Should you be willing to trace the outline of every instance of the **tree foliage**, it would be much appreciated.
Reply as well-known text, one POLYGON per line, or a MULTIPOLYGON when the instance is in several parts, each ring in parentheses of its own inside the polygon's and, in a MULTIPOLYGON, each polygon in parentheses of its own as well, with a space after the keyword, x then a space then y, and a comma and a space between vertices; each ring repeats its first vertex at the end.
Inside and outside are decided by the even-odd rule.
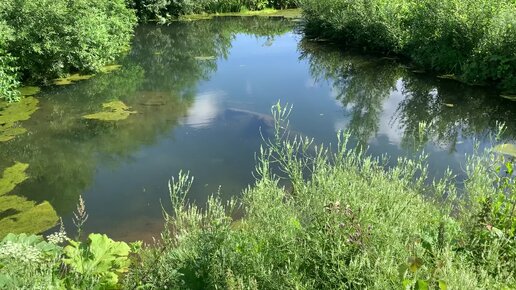
POLYGON ((12 90, 18 85, 19 80, 34 82, 48 82, 51 78, 56 78, 75 71, 85 71, 92 72, 97 71, 103 66, 114 61, 116 57, 127 50, 136 20, 135 12, 127 8, 123 0, 39 0, 35 1, 23 0, 8 0, 0 2, 0 81, 2 85, 0 91, 0 97, 9 100, 16 100, 18 94, 12 90))

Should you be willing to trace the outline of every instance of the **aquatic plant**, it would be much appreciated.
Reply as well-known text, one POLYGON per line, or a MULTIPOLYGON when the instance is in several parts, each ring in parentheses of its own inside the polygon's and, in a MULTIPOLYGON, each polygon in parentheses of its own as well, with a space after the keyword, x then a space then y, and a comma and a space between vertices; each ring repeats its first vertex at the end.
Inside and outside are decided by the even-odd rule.
POLYGON ((3 175, 0 181, 0 213, 2 213, 0 220, 0 237, 4 237, 9 233, 39 233, 52 227, 56 224, 58 218, 56 213, 52 206, 47 201, 37 204, 36 202, 27 200, 25 197, 9 194, 16 186, 26 180, 28 177, 25 172, 30 165, 21 163, 16 163, 3 171, 3 175))
POLYGON ((14 138, 18 135, 22 134, 26 132, 25 128, 19 126, 19 122, 28 120, 33 113, 38 109, 38 105, 39 101, 33 97, 25 97, 16 103, 9 103, 4 101, 0 101, 0 142, 8 141, 14 138))
POLYGON ((121 101, 113 101, 102 104, 104 111, 96 113, 83 116, 83 118, 87 119, 91 119, 105 121, 118 121, 126 119, 130 116, 129 115, 137 113, 136 111, 129 111, 130 108, 121 101))

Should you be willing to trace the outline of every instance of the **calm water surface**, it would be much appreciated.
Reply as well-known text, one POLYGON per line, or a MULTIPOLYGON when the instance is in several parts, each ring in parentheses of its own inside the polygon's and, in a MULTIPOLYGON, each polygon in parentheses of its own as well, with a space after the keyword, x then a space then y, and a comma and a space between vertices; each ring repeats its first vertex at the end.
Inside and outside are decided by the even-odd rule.
POLYGON ((505 122, 509 128, 503 138, 511 141, 515 134, 515 103, 497 97, 496 92, 487 88, 468 87, 454 82, 416 73, 392 60, 343 53, 329 45, 307 41, 296 31, 294 23, 286 20, 258 18, 220 18, 220 19, 173 24, 169 26, 142 26, 137 31, 132 50, 121 62, 121 70, 67 86, 50 88, 39 95, 40 109, 24 125, 29 133, 12 141, 0 144, 0 171, 17 161, 28 163, 30 179, 19 186, 14 192, 38 201, 49 200, 70 229, 72 212, 80 194, 84 197, 89 214, 85 231, 104 232, 117 239, 132 240, 158 236, 163 224, 161 206, 169 207, 167 181, 181 170, 190 171, 196 178, 189 199, 202 204, 210 194, 216 192, 220 186, 223 197, 237 195, 252 182, 255 154, 261 144, 260 127, 266 136, 271 126, 270 107, 279 100, 294 106, 290 121, 293 130, 316 138, 317 142, 335 142, 337 130, 346 129, 353 131, 354 143, 367 144, 372 155, 388 154, 393 158, 414 155, 418 146, 423 146, 428 154, 431 174, 438 177, 446 167, 452 167, 460 176, 465 154, 472 151, 475 138, 485 147, 498 121, 505 122), (121 100, 139 112, 123 121, 112 123, 85 120, 80 116, 98 111, 102 103, 117 99, 121 100), (419 122, 427 122, 428 128, 423 134, 419 133, 419 122))

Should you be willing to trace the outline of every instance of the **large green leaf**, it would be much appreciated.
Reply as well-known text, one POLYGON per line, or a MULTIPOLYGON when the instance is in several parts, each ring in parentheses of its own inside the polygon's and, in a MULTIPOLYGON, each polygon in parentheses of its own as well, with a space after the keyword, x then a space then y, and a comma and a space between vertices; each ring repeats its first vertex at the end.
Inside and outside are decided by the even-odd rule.
POLYGON ((102 234, 90 234, 88 238, 88 243, 77 242, 71 241, 69 246, 64 249, 66 257, 63 261, 74 269, 73 270, 87 277, 94 277, 98 279, 99 283, 106 287, 113 287, 117 285, 118 281, 118 274, 128 271, 130 263, 128 256, 130 252, 130 247, 124 242, 117 242, 102 234))

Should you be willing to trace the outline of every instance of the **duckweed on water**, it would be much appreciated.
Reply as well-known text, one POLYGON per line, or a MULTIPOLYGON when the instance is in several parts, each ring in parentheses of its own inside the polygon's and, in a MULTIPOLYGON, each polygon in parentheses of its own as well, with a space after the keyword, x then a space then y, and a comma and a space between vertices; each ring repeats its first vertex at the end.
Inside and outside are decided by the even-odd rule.
POLYGON ((18 90, 22 96, 32 96, 37 94, 41 91, 40 87, 32 86, 26 86, 18 89, 18 90))
POLYGON ((38 109, 38 105, 39 101, 33 97, 26 97, 15 103, 0 102, 0 142, 8 141, 12 139, 16 136, 25 133, 26 129, 22 127, 17 127, 17 122, 28 120, 33 113, 38 109))
MULTIPOLYGON (((56 85, 62 86, 63 85, 68 85, 78 81, 85 80, 87 80, 95 76, 95 74, 82 75, 77 73, 71 75, 67 77, 59 78, 53 80, 53 84, 56 85)), ((119 65, 109 65, 103 67, 98 70, 102 73, 110 73, 120 69, 123 66, 119 65)))
POLYGON ((123 66, 119 65, 108 65, 103 67, 99 70, 103 73, 110 73, 114 71, 118 70, 123 66))
POLYGON ((23 197, 9 194, 16 186, 29 178, 25 172, 30 165, 22 163, 16 163, 7 169, 6 168, 0 181, 0 239, 9 233, 38 233, 46 230, 52 227, 57 223, 58 217, 52 206, 46 201, 42 203, 38 204, 23 197))
POLYGON ((130 114, 134 114, 138 112, 134 111, 130 111, 127 105, 120 101, 112 101, 103 104, 104 111, 96 113, 83 116, 83 118, 88 119, 92 119, 104 121, 115 121, 124 120, 128 118, 130 114))
POLYGON ((513 95, 503 94, 501 95, 499 96, 501 97, 512 101, 516 101, 516 95, 513 95))
POLYGON ((72 84, 72 83, 77 81, 90 79, 90 78, 94 76, 93 74, 91 75, 84 75, 78 74, 74 74, 67 77, 55 79, 53 83, 56 85, 67 85, 72 84))

